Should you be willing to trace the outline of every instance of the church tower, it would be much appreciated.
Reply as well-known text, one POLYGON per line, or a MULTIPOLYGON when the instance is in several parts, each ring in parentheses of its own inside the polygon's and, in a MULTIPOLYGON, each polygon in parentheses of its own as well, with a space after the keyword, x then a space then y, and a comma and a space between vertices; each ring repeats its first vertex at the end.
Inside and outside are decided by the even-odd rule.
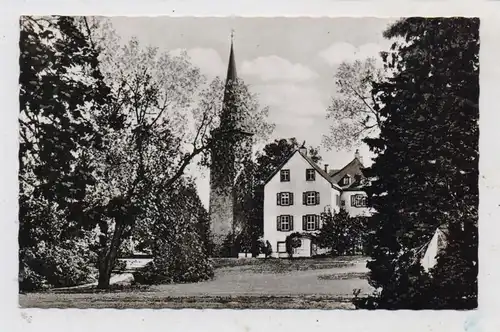
POLYGON ((226 256, 231 255, 223 245, 233 244, 235 235, 241 229, 240 225, 242 222, 239 216, 243 215, 239 210, 242 205, 237 202, 242 183, 250 181, 244 167, 246 158, 251 158, 252 140, 252 134, 244 130, 244 113, 238 104, 238 82, 232 36, 228 67, 219 127, 211 133, 215 143, 211 149, 210 187, 209 209, 210 219, 210 228, 213 245, 212 256, 226 256))

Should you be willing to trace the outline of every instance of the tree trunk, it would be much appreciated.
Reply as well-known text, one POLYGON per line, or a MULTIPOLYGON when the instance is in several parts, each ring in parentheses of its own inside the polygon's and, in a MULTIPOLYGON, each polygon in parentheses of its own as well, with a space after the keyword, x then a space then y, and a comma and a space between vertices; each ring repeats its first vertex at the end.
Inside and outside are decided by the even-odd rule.
POLYGON ((122 238, 124 226, 121 222, 116 221, 113 237, 106 255, 100 260, 99 265, 99 270, 98 283, 97 288, 102 289, 108 289, 110 285, 110 280, 113 266, 117 256, 119 248, 122 242, 122 238))

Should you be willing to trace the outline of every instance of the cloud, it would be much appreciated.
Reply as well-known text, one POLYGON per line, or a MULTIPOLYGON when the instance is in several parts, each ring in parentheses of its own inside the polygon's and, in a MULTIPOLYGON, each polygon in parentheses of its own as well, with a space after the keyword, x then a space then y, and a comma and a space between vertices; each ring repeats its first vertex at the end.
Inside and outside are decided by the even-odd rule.
POLYGON ((200 69, 201 73, 208 77, 209 79, 213 78, 217 76, 222 77, 224 76, 226 67, 220 56, 216 50, 209 48, 192 48, 187 50, 183 49, 176 49, 170 52, 174 55, 180 55, 185 50, 190 58, 192 63, 200 69))
POLYGON ((305 140, 311 144, 319 144, 321 139, 322 129, 318 130, 318 125, 325 123, 325 116, 326 102, 319 91, 315 87, 296 83, 271 83, 252 86, 252 91, 258 94, 261 105, 269 106, 269 120, 277 125, 273 134, 273 138, 282 138, 295 137, 300 140, 305 140))
POLYGON ((320 58, 324 61, 331 66, 335 66, 345 61, 352 61, 365 59, 369 57, 374 57, 378 58, 379 54, 384 48, 383 46, 378 44, 372 43, 365 44, 357 47, 349 43, 343 42, 339 42, 333 44, 329 47, 319 53, 320 58))
POLYGON ((318 77, 318 74, 306 66, 298 63, 294 64, 287 60, 272 54, 271 56, 259 57, 251 61, 244 61, 242 65, 241 70, 243 75, 252 75, 257 76, 264 81, 275 81, 279 80, 297 82, 312 80, 318 77))

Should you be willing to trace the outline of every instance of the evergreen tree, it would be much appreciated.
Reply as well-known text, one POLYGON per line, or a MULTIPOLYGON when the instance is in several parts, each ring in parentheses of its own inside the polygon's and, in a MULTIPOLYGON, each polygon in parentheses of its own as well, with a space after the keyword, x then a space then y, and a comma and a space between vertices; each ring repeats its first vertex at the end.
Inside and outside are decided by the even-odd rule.
POLYGON ((374 180, 368 189, 369 203, 377 212, 370 218, 368 250, 372 260, 368 262, 370 282, 377 290, 377 294, 362 305, 369 307, 395 309, 404 308, 411 309, 435 307, 460 308, 471 307, 455 297, 473 299, 477 296, 477 240, 478 172, 479 20, 466 18, 407 18, 396 23, 385 30, 385 38, 395 38, 391 54, 383 54, 385 68, 393 75, 375 85, 374 96, 377 102, 376 107, 383 119, 379 138, 365 140, 372 150, 378 154, 373 165, 365 173, 374 180), (454 239, 439 260, 435 271, 429 276, 424 273, 415 254, 417 249, 428 242, 438 226, 447 229, 454 239), (441 297, 441 291, 435 291, 442 286, 447 294, 458 293, 454 296, 441 297), (447 303, 436 304, 436 298, 447 303))

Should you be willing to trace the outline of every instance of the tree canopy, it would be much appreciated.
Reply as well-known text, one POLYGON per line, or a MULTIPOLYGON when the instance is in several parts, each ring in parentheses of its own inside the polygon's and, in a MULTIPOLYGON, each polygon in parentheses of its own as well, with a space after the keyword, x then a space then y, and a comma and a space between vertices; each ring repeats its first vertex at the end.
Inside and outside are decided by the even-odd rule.
POLYGON ((368 249, 372 259, 368 264, 370 271, 370 283, 378 290, 378 294, 370 299, 369 306, 388 309, 447 308, 454 309, 475 307, 477 299, 478 144, 479 52, 479 20, 467 18, 407 18, 399 21, 385 30, 384 37, 395 39, 391 54, 383 54, 385 68, 393 75, 374 84, 374 97, 384 120, 381 124, 379 137, 365 139, 371 150, 377 153, 374 163, 365 173, 374 180, 367 189, 370 204, 376 211, 369 223, 370 233, 368 249), (422 272, 416 252, 430 240, 437 227, 445 229, 453 243, 441 257, 436 268, 430 277, 422 272))
MULTIPOLYGON (((21 274, 30 270, 23 265, 30 261, 39 266, 44 259, 39 245, 45 237, 59 249, 64 242, 71 249, 71 244, 78 235, 85 243, 80 254, 81 262, 99 269, 99 287, 107 289, 112 270, 124 241, 130 238, 138 226, 168 224, 180 231, 170 234, 179 241, 164 244, 172 250, 184 250, 183 267, 189 268, 189 257, 198 256, 203 266, 208 257, 196 254, 207 245, 196 230, 205 227, 197 223, 191 225, 194 217, 206 221, 206 212, 198 206, 191 190, 184 175, 186 168, 201 158, 203 166, 210 165, 211 146, 227 138, 211 135, 220 123, 224 85, 219 78, 208 83, 185 53, 174 55, 154 47, 143 47, 134 37, 123 44, 105 19, 80 17, 56 17, 30 18, 21 20, 20 97, 21 106, 20 193, 20 249, 21 274), (176 194, 187 196, 184 200, 179 197, 171 207, 179 214, 192 203, 198 207, 189 215, 172 219, 167 216, 166 202, 173 200, 176 194)), ((235 93, 246 121, 244 125, 254 129, 256 140, 265 139, 273 127, 267 120, 267 107, 261 107, 244 82, 238 82, 235 93)))
POLYGON ((342 62, 337 69, 335 73, 335 84, 337 89, 331 98, 331 102, 326 111, 326 119, 329 120, 330 125, 328 134, 323 136, 323 145, 328 149, 334 149, 338 150, 347 149, 360 145, 365 137, 371 137, 378 133, 378 130, 383 119, 380 113, 379 106, 376 102, 372 93, 373 83, 381 80, 384 76, 384 72, 382 67, 378 58, 368 58, 364 60, 356 60, 353 62, 342 62))

